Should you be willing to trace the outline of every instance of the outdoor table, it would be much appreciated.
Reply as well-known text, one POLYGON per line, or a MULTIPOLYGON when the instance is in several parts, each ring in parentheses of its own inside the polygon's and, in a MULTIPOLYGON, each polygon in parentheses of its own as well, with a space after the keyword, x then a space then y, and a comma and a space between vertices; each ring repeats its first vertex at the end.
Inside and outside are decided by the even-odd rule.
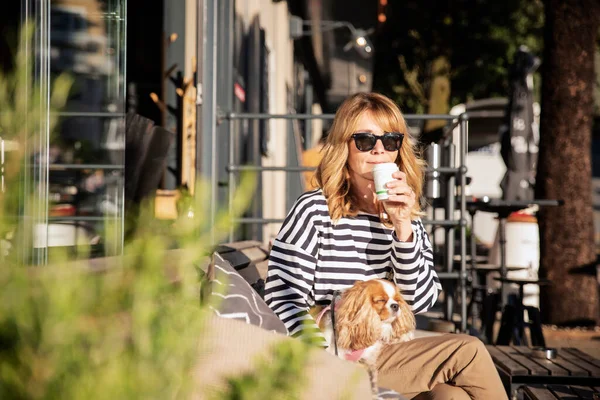
MULTIPOLYGON (((499 222, 498 232, 499 236, 500 256, 500 273, 502 278, 506 278, 507 269, 506 260, 506 225, 507 219, 510 214, 536 205, 540 207, 544 206, 558 206, 563 204, 563 200, 549 200, 541 199, 524 201, 520 200, 511 200, 493 199, 486 196, 480 198, 474 198, 467 200, 467 209, 472 216, 472 220, 474 220, 474 214, 478 211, 497 214, 499 222)), ((501 291, 502 295, 501 300, 503 304, 505 293, 505 285, 502 281, 501 291)), ((471 253, 473 257, 473 249, 475 246, 471 243, 471 253)), ((475 267, 474 262, 472 260, 472 266, 475 267)))
MULTIPOLYGON (((478 332, 484 335, 488 343, 493 343, 493 327, 495 320, 499 302, 499 296, 497 292, 489 288, 486 283, 487 279, 487 274, 495 272, 501 272, 501 266, 494 264, 477 264, 472 269, 473 275, 471 287, 472 291, 471 300, 468 309, 468 314, 474 319, 481 318, 481 326, 478 332), (478 303, 481 308, 481 314, 477 308, 478 303)), ((517 271, 527 269, 529 267, 521 266, 506 266, 506 271, 517 271)))
MULTIPOLYGON (((466 206, 467 210, 471 216, 471 231, 474 232, 474 226, 475 214, 479 211, 497 214, 499 222, 498 228, 500 261, 499 267, 501 282, 500 296, 490 295, 485 304, 489 309, 487 315, 493 319, 490 321, 482 321, 482 325, 487 325, 486 336, 489 343, 493 341, 491 337, 493 323, 495 319, 495 313, 496 309, 504 310, 506 294, 506 289, 505 280, 509 269, 506 263, 506 227, 507 219, 511 213, 525 209, 537 205, 538 207, 557 206, 564 204, 563 200, 551 200, 539 199, 523 201, 524 200, 507 200, 490 198, 485 196, 480 198, 474 197, 467 199, 466 206)), ((474 273, 477 269, 475 235, 471 234, 471 267, 474 273)), ((474 282, 476 286, 478 282, 474 282)))
POLYGON ((509 397, 512 398, 520 387, 526 385, 565 385, 591 387, 600 387, 600 361, 581 350, 573 348, 557 348, 557 358, 550 360, 538 358, 533 356, 530 348, 523 346, 498 346, 488 345, 486 347, 492 358, 509 397))
POLYGON ((515 305, 506 304, 502 312, 501 324, 496 343, 498 345, 509 345, 512 339, 513 344, 518 345, 527 345, 527 341, 524 332, 525 327, 529 325, 532 345, 545 347, 545 340, 543 335, 539 310, 537 307, 526 306, 523 304, 524 292, 524 286, 528 284, 534 284, 539 286, 548 285, 552 282, 546 279, 524 278, 513 279, 500 277, 495 279, 503 283, 516 284, 520 287, 515 305), (525 310, 528 312, 529 322, 525 324, 524 315, 525 310))

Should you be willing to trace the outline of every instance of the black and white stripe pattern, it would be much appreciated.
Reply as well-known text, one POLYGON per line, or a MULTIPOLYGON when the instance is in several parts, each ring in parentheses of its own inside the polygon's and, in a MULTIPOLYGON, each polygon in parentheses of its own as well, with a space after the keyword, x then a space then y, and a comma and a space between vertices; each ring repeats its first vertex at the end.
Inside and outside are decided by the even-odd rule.
POLYGON ((435 303, 441 286, 433 267, 432 247, 427 234, 420 220, 412 221, 413 242, 400 242, 392 229, 385 227, 379 220, 379 216, 363 213, 351 218, 342 218, 334 225, 331 220, 322 190, 318 189, 302 195, 295 203, 283 224, 271 250, 265 294, 265 300, 286 325, 291 336, 310 336, 323 343, 324 339, 311 316, 306 313, 311 306, 330 304, 333 291, 348 289, 355 281, 389 277, 390 272, 394 273, 395 279, 404 297, 415 313, 424 312, 435 303))

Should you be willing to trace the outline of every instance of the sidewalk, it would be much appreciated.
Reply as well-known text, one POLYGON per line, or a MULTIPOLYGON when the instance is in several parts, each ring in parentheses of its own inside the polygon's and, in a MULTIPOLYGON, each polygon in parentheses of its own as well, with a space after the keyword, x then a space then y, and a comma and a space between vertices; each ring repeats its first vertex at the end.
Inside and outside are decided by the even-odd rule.
POLYGON ((595 329, 567 328, 558 328, 554 326, 543 326, 543 332, 547 347, 574 347, 582 350, 600 360, 600 327, 595 327, 595 329))

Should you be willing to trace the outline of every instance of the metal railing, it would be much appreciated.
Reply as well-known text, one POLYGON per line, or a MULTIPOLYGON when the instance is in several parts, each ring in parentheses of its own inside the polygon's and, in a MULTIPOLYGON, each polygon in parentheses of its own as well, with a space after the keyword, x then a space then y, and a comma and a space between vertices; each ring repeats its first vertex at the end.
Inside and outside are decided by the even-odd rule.
MULTIPOLYGON (((446 188, 446 192, 453 195, 447 195, 444 207, 445 213, 445 218, 441 220, 423 220, 424 224, 436 228, 442 226, 445 230, 445 246, 444 271, 437 274, 441 280, 457 280, 459 285, 461 304, 461 332, 467 332, 467 312, 466 289, 467 285, 466 254, 467 249, 466 238, 466 200, 465 196, 467 167, 466 160, 469 115, 465 113, 458 116, 442 114, 417 115, 411 114, 403 115, 406 121, 444 120, 449 122, 448 130, 458 128, 460 144, 458 154, 458 167, 455 161, 453 148, 456 144, 450 140, 452 135, 445 139, 449 146, 447 165, 427 169, 427 173, 435 173, 441 176, 446 188), (455 247, 455 228, 460 229, 460 271, 453 271, 455 247), (457 199, 459 204, 459 219, 455 218, 457 199), (455 197, 454 190, 460 186, 460 192, 455 197), (458 186, 456 181, 458 177, 458 186)), ((235 194, 236 186, 236 174, 242 171, 273 171, 296 172, 313 171, 315 167, 290 166, 286 165, 281 166, 241 165, 235 164, 235 148, 233 128, 233 124, 229 124, 228 134, 229 150, 227 166, 228 186, 229 193, 228 200, 229 211, 232 211, 232 199, 235 194)), ((237 113, 231 112, 219 116, 217 120, 270 120, 274 119, 295 120, 333 120, 335 114, 278 114, 256 113, 237 113)), ((285 219, 247 217, 234 220, 239 224, 259 224, 282 223, 285 219)), ((450 287, 445 300, 445 318, 452 320, 454 305, 453 286, 450 287)), ((230 231, 230 241, 233 241, 234 232, 230 231)), ((217 187, 212 190, 216 193, 217 187)), ((216 178, 211 181, 216 182, 216 178)))

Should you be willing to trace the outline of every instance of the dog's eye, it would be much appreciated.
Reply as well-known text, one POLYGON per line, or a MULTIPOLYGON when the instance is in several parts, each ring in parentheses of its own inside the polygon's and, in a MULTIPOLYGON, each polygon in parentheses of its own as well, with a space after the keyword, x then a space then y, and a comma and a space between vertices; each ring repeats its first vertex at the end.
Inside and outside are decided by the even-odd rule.
POLYGON ((374 299, 374 302, 377 303, 386 303, 386 300, 384 299, 374 299))

